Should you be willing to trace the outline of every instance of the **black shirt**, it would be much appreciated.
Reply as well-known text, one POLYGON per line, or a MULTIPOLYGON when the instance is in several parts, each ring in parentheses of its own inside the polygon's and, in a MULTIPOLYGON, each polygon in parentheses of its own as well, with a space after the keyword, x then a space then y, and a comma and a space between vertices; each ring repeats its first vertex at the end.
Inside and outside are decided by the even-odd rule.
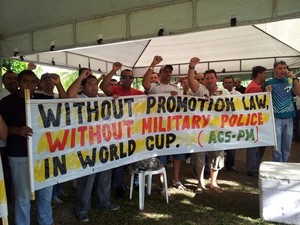
MULTIPOLYGON (((7 96, 0 101, 0 113, 2 116, 8 127, 21 127, 26 126, 26 116, 25 103, 25 99, 21 97, 19 93, 15 93, 7 96)), ((7 152, 8 156, 17 157, 28 157, 27 148, 27 138, 17 135, 7 135, 7 152)), ((32 98, 35 99, 51 99, 54 98, 43 94, 34 94, 32 98)))
POLYGON ((241 92, 239 93, 244 94, 246 89, 245 87, 241 85, 240 87, 239 85, 238 89, 236 86, 235 90, 241 92))

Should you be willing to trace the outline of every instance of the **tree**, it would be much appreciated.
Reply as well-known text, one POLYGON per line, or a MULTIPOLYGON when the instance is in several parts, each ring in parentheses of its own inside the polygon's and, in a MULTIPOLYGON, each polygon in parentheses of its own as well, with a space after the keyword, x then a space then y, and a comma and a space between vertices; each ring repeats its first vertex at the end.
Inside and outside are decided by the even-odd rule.
POLYGON ((27 69, 27 63, 20 61, 8 59, 2 59, 2 63, 1 61, 2 67, 2 74, 5 73, 5 72, 10 70, 18 74, 20 72, 25 69, 27 69))
POLYGON ((66 91, 70 85, 75 81, 78 76, 78 71, 71 70, 73 71, 65 72, 67 71, 61 72, 63 71, 57 71, 57 72, 60 76, 61 77, 61 81, 66 91))

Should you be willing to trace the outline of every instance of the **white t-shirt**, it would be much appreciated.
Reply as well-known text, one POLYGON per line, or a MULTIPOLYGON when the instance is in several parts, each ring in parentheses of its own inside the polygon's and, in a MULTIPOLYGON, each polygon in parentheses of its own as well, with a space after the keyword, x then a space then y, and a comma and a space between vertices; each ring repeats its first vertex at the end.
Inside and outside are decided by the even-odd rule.
POLYGON ((148 92, 150 94, 168 94, 166 93, 170 94, 173 91, 177 92, 178 94, 180 93, 180 89, 175 85, 171 84, 167 84, 166 86, 166 84, 158 83, 153 83, 152 82, 151 87, 148 92))
POLYGON ((42 94, 53 97, 55 99, 59 99, 59 95, 56 93, 54 93, 54 96, 52 96, 48 94, 42 90, 36 90, 35 93, 40 94, 42 94))
POLYGON ((196 96, 202 97, 209 96, 209 92, 208 90, 203 84, 199 84, 199 88, 198 89, 194 94, 196 96))
POLYGON ((230 90, 230 94, 236 95, 240 95, 242 94, 238 91, 237 91, 233 88, 231 92, 230 90))
POLYGON ((226 89, 220 88, 219 87, 213 95, 215 96, 224 95, 230 95, 230 92, 226 89))
MULTIPOLYGON (((200 84, 199 88, 195 93, 195 95, 201 97, 205 97, 203 96, 207 97, 209 96, 209 92, 207 88, 204 85, 200 84)), ((219 88, 219 86, 213 95, 215 96, 224 95, 230 95, 230 93, 227 89, 219 88)))
POLYGON ((76 95, 78 96, 76 97, 81 98, 89 98, 89 97, 82 93, 76 95))

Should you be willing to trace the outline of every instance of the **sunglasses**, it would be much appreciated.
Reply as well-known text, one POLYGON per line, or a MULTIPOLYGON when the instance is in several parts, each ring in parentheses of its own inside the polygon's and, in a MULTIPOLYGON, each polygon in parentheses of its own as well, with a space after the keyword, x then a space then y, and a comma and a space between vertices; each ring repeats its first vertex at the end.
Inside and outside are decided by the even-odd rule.
POLYGON ((121 79, 133 79, 135 77, 131 76, 127 76, 125 75, 121 77, 123 78, 121 79))

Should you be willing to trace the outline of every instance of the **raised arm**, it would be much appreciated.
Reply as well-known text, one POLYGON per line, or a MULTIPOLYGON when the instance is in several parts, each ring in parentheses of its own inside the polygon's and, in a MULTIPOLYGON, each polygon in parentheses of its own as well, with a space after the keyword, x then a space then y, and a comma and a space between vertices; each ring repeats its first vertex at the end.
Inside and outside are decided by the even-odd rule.
POLYGON ((190 88, 194 94, 198 90, 200 85, 198 81, 195 78, 195 67, 200 61, 200 59, 196 57, 192 57, 194 58, 191 58, 189 65, 188 74, 188 80, 190 88))
POLYGON ((158 64, 163 60, 161 56, 155 56, 153 60, 145 74, 143 79, 142 84, 145 90, 145 91, 149 91, 149 90, 151 87, 151 76, 153 72, 155 66, 158 64))
POLYGON ((32 70, 36 69, 37 66, 33 63, 31 61, 27 66, 28 70, 34 71, 32 70))
POLYGON ((60 78, 61 77, 57 74, 53 73, 51 75, 50 73, 50 78, 52 83, 56 86, 57 89, 59 94, 59 98, 66 98, 68 97, 66 91, 65 91, 63 86, 62 85, 60 78))
POLYGON ((113 76, 122 66, 123 65, 119 62, 114 62, 113 65, 112 70, 105 76, 100 85, 100 89, 108 96, 112 96, 113 94, 113 89, 111 85, 110 86, 110 82, 113 76))
POLYGON ((288 74, 289 76, 293 81, 293 86, 294 84, 293 89, 293 93, 298 96, 300 96, 300 85, 299 80, 298 80, 296 75, 291 71, 290 70, 288 74))
POLYGON ((97 77, 97 84, 99 85, 102 80, 103 80, 106 75, 102 74, 101 75, 98 79, 97 77))
POLYGON ((83 70, 79 76, 70 86, 67 91, 67 97, 70 98, 76 98, 77 96, 77 94, 80 88, 82 80, 86 79, 91 73, 88 69, 84 70, 83 70))

